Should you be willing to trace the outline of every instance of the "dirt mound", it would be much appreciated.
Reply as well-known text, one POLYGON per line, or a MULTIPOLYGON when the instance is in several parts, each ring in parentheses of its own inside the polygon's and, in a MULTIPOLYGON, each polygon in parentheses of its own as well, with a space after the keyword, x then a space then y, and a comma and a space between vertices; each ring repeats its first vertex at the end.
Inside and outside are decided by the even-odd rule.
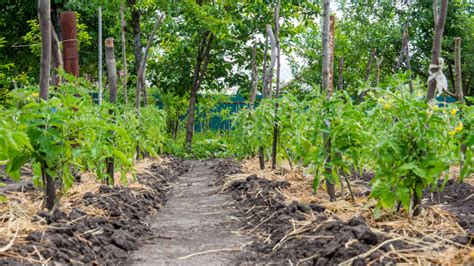
POLYGON ((212 171, 216 174, 216 178, 213 183, 214 186, 222 186, 224 182, 225 177, 241 172, 242 164, 237 161, 233 159, 221 159, 219 163, 211 167, 212 171))
MULTIPOLYGON (((328 216, 324 211, 324 207, 314 204, 304 204, 297 202, 285 203, 285 197, 278 191, 286 188, 290 185, 284 181, 275 181, 259 178, 254 174, 243 180, 236 181, 227 189, 238 203, 239 209, 237 216, 243 224, 241 231, 247 234, 256 236, 255 241, 249 246, 248 253, 241 258, 249 263, 262 262, 266 263, 289 264, 304 263, 302 264, 330 265, 340 263, 366 253, 376 245, 381 243, 386 239, 372 232, 362 217, 355 217, 345 222, 336 217, 328 216)), ((353 259, 352 264, 364 264, 369 261, 375 261, 382 256, 382 252, 374 251, 363 258, 353 259)), ((382 264, 390 261, 381 261, 382 264)), ((397 245, 393 241, 391 245, 397 245)))
POLYGON ((432 193, 428 193, 424 196, 428 201, 429 204, 433 205, 442 204, 446 205, 445 209, 453 213, 457 218, 460 226, 464 228, 471 236, 474 236, 474 186, 471 185, 465 182, 460 183, 454 180, 449 180, 446 184, 443 191, 437 191, 432 193))
MULTIPOLYGON (((129 252, 138 248, 142 242, 144 236, 152 234, 149 227, 145 222, 148 215, 155 212, 165 203, 169 183, 174 181, 178 175, 186 171, 186 166, 179 160, 171 159, 166 168, 154 163, 144 173, 137 176, 140 183, 146 185, 141 188, 113 187, 101 186, 98 193, 87 192, 81 199, 80 205, 93 206, 104 211, 106 216, 95 216, 87 215, 85 211, 75 207, 68 213, 58 210, 50 214, 41 210, 34 218, 43 220, 49 226, 45 232, 36 231, 29 234, 25 244, 11 247, 8 254, 16 254, 15 258, 24 257, 22 263, 31 262, 44 262, 48 260, 64 264, 86 264, 115 265, 129 256, 129 252)), ((19 260, 14 260, 11 256, 0 258, 0 264, 17 264, 19 260)))

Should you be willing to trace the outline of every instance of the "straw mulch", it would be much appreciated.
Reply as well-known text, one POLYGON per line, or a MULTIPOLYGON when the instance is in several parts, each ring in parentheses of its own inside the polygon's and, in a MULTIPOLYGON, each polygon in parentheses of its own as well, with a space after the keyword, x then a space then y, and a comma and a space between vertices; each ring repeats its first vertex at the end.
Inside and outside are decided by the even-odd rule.
MULTIPOLYGON (((43 210, 42 203, 43 194, 40 190, 26 189, 23 191, 11 191, 6 193, 7 201, 0 204, 0 256, 15 256, 15 254, 9 254, 8 251, 13 245, 21 245, 27 242, 26 238, 32 231, 46 231, 48 226, 45 220, 36 214, 43 210)), ((81 174, 81 182, 73 185, 65 195, 58 195, 60 198, 59 208, 68 214, 73 208, 79 208, 85 212, 90 216, 107 216, 103 209, 96 208, 94 205, 85 205, 82 200, 85 193, 88 192, 97 193, 102 183, 98 181, 93 173, 87 172, 81 174)), ((138 183, 134 178, 134 174, 150 172, 146 169, 154 163, 163 163, 168 159, 157 158, 153 159, 148 159, 136 162, 134 172, 122 179, 118 172, 115 177, 115 181, 117 185, 126 185, 132 189, 138 191, 151 189, 145 185, 138 183)), ((34 263, 36 261, 29 261, 34 263)))
MULTIPOLYGON (((439 206, 426 207, 420 216, 413 218, 406 214, 383 211, 380 219, 375 219, 373 212, 375 205, 374 201, 365 196, 355 197, 355 201, 352 201, 346 186, 344 186, 344 197, 339 196, 337 201, 330 202, 325 191, 321 188, 314 194, 312 186, 312 177, 304 174, 305 169, 297 168, 291 169, 287 166, 281 166, 273 171, 269 169, 261 170, 257 159, 243 161, 241 173, 229 176, 224 184, 224 189, 237 180, 241 180, 252 174, 256 174, 261 177, 273 180, 290 182, 291 186, 287 189, 279 191, 289 202, 296 201, 303 203, 316 203, 325 207, 328 214, 337 216, 346 221, 353 217, 358 216, 364 217, 370 227, 374 232, 393 240, 397 239, 405 242, 411 248, 402 250, 392 247, 392 251, 386 253, 383 255, 401 262, 420 264, 434 263, 439 264, 467 264, 474 263, 474 247, 467 245, 462 245, 452 240, 456 237, 468 235, 466 231, 458 224, 454 215, 444 210, 439 206)), ((367 187, 357 182, 351 182, 352 188, 355 195, 367 195, 367 187)), ((297 232, 306 232, 312 225, 310 216, 306 222, 289 234, 297 232)), ((459 169, 453 169, 448 173, 452 178, 457 175, 459 169)), ((474 185, 474 175, 464 181, 474 185)), ((374 247, 374 251, 383 245, 374 247)), ((368 254, 360 254, 364 257, 368 254)))

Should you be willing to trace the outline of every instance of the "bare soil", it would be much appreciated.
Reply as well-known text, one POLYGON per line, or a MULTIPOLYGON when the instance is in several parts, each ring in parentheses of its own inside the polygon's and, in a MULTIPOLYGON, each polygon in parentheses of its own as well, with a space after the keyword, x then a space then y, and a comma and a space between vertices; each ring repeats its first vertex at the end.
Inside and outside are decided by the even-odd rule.
MULTIPOLYGON (((139 182, 147 185, 150 189, 137 191, 127 187, 113 187, 101 186, 98 193, 86 192, 81 201, 87 205, 92 205, 105 211, 106 216, 91 216, 79 208, 74 208, 68 214, 59 209, 51 213, 40 211, 33 219, 44 221, 48 226, 46 232, 36 231, 30 233, 26 239, 26 243, 15 245, 0 257, 0 265, 17 265, 55 263, 70 265, 88 264, 99 265, 114 265, 128 258, 131 251, 136 250, 142 243, 144 238, 153 235, 150 226, 143 221, 152 213, 161 208, 166 201, 166 195, 169 190, 169 185, 181 174, 187 170, 186 164, 174 158, 165 168, 157 164, 153 164, 148 168, 149 173, 138 175, 139 182)), ((30 186, 19 188, 19 190, 34 189, 30 186)), ((0 241, 1 246, 6 246, 6 241, 0 241)))
POLYGON ((235 210, 234 204, 231 197, 220 193, 220 186, 216 186, 213 182, 216 174, 211 169, 218 164, 220 160, 209 160, 207 161, 192 161, 189 171, 178 178, 177 182, 173 183, 166 206, 154 217, 150 220, 151 228, 156 234, 154 239, 134 253, 126 265, 221 265, 238 264, 237 257, 245 243, 245 237, 232 233, 234 225, 230 219, 235 210))

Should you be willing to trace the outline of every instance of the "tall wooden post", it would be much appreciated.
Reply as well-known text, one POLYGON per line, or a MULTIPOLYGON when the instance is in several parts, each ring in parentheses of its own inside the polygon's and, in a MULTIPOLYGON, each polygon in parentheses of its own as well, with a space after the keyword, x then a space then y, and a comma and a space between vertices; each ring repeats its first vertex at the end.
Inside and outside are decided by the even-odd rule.
POLYGON ((67 11, 62 13, 60 18, 61 22, 61 29, 63 40, 63 56, 64 68, 66 72, 71 74, 79 78, 79 62, 78 45, 77 38, 76 19, 75 12, 67 11))
POLYGON ((254 106, 257 90, 257 83, 258 85, 257 79, 257 75, 256 56, 256 51, 257 47, 256 46, 256 42, 254 42, 252 49, 252 53, 251 70, 252 68, 251 75, 251 81, 249 93, 249 108, 253 110, 254 106))
MULTIPOLYGON (((268 34, 265 34, 264 50, 263 65, 262 77, 263 81, 262 94, 264 99, 267 98, 267 80, 266 76, 268 65, 268 34)), ((264 146, 260 146, 258 151, 259 163, 260 169, 263 170, 265 169, 265 163, 264 146)))
MULTIPOLYGON (((330 21, 330 0, 324 0, 323 9, 323 18, 322 41, 322 49, 323 53, 322 62, 322 89, 326 91, 327 99, 328 101, 332 96, 332 91, 330 88, 330 48, 329 43, 330 21)), ((323 138, 325 146, 326 161, 325 164, 326 164, 325 171, 327 177, 331 173, 332 169, 328 166, 331 160, 330 152, 331 146, 330 137, 328 133, 323 133, 323 138)), ((326 177, 325 180, 327 192, 331 201, 335 201, 336 197, 335 192, 335 188, 334 184, 330 179, 326 177)), ((330 131, 330 121, 325 121, 329 129, 330 131)))
POLYGON ((126 49, 125 28, 124 7, 123 3, 120 8, 121 26, 121 34, 122 54, 123 75, 123 91, 125 104, 129 103, 128 102, 128 98, 127 87, 126 88, 127 82, 127 66, 126 49))
POLYGON ((456 37, 455 39, 454 37, 455 51, 454 61, 455 69, 455 93, 457 100, 461 103, 465 103, 464 99, 462 85, 462 80, 461 59, 461 39, 460 37, 456 37))
POLYGON ((102 103, 102 72, 103 68, 102 61, 103 61, 102 56, 103 49, 102 48, 102 10, 100 6, 98 8, 98 84, 99 88, 98 103, 100 106, 102 103))
MULTIPOLYGON (((39 97, 43 100, 47 101, 49 92, 48 90, 49 86, 51 56, 51 28, 50 5, 50 0, 38 0, 38 10, 42 45, 41 46, 40 71, 40 90, 39 97)), ((47 166, 45 162, 41 162, 41 173, 44 186, 45 195, 44 206, 50 210, 54 207, 56 200, 56 189, 54 179, 47 171, 47 166)))
POLYGON ((279 135, 278 124, 278 107, 279 107, 278 103, 278 99, 280 91, 280 69, 281 67, 280 62, 280 58, 281 54, 280 47, 279 33, 280 25, 279 21, 280 15, 280 0, 278 0, 275 9, 274 17, 275 23, 275 43, 277 55, 277 62, 276 85, 275 97, 274 126, 273 138, 272 153, 272 167, 273 171, 276 167, 277 153, 278 133, 279 135))
MULTIPOLYGON (((107 71, 109 82, 109 102, 113 104, 116 102, 117 92, 117 73, 115 57, 114 52, 114 42, 113 38, 107 38, 105 41, 105 49, 106 61, 107 71)), ((110 157, 106 159, 107 163, 107 172, 108 176, 107 185, 114 185, 114 157, 110 157)), ((114 111, 110 110, 110 114, 112 115, 114 111)))

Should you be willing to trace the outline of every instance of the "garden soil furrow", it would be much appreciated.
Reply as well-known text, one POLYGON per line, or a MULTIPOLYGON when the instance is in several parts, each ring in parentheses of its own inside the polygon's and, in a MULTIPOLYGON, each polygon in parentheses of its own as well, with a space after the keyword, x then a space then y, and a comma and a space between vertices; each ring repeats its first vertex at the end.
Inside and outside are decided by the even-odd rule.
POLYGON ((235 259, 245 243, 245 238, 232 233, 232 224, 230 218, 235 211, 233 202, 231 197, 220 193, 220 186, 214 186, 215 173, 210 169, 218 164, 219 160, 210 160, 206 161, 191 161, 190 171, 179 177, 168 197, 168 202, 150 222, 151 228, 156 234, 155 238, 149 243, 134 253, 127 265, 231 265, 239 263, 235 259))
MULTIPOLYGON (((0 257, 0 265, 51 264, 79 265, 83 264, 102 265, 116 265, 129 257, 131 252, 141 246, 144 239, 153 235, 151 229, 144 220, 163 206, 166 202, 170 184, 174 182, 178 176, 187 171, 187 165, 181 160, 171 158, 163 165, 156 163, 151 164, 143 173, 138 173, 138 179, 141 185, 137 188, 116 186, 112 188, 101 185, 98 192, 86 192, 83 196, 75 205, 81 207, 74 207, 67 213, 60 208, 52 213, 40 211, 33 218, 34 222, 40 222, 48 224, 46 231, 33 231, 25 238, 22 245, 15 245, 0 257), (81 208, 91 206, 105 215, 91 215, 81 208)), ((1 241, 3 247, 6 241, 1 241)))

